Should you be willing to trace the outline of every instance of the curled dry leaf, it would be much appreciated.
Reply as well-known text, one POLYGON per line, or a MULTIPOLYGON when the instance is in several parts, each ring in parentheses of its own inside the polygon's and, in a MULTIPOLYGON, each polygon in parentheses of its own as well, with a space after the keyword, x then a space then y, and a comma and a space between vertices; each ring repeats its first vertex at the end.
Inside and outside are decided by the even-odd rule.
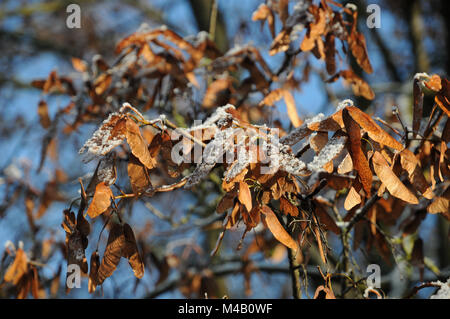
POLYGON ((6 272, 4 276, 4 281, 7 282, 11 282, 14 284, 12 285, 17 285, 20 279, 27 273, 28 269, 28 260, 25 251, 21 248, 17 248, 15 258, 13 262, 9 267, 6 272))
POLYGON ((448 187, 444 193, 440 196, 435 198, 431 204, 427 207, 427 211, 430 213, 434 214, 439 213, 443 214, 449 221, 450 219, 450 187, 448 187))
POLYGON ((389 166, 389 165, 382 155, 376 150, 372 157, 372 161, 375 172, 382 182, 386 187, 392 196, 396 197, 410 203, 414 204, 418 204, 419 202, 415 195, 405 186, 395 174, 389 166))
POLYGON ((370 196, 372 184, 372 173, 370 169, 369 164, 361 148, 361 135, 359 126, 353 119, 350 115, 348 110, 344 108, 342 115, 346 130, 349 137, 348 142, 348 149, 351 156, 354 167, 357 171, 359 177, 367 196, 370 196))
POLYGON ((316 40, 324 33, 326 26, 326 11, 320 8, 319 8, 315 18, 315 21, 310 23, 310 27, 307 32, 300 46, 302 51, 309 51, 313 49, 315 45, 316 40))
POLYGON ((322 285, 318 287, 317 288, 313 298, 316 299, 336 299, 334 294, 333 291, 329 288, 322 285))
POLYGON ((41 100, 38 105, 38 110, 37 110, 41 126, 45 129, 49 128, 51 124, 51 122, 48 111, 48 107, 47 103, 43 100, 41 100))
POLYGON ((94 251, 91 256, 90 263, 90 268, 88 285, 88 289, 89 293, 91 293, 95 292, 97 284, 98 270, 100 265, 100 261, 99 256, 97 251, 94 251))
POLYGON ((283 197, 281 197, 280 200, 280 209, 284 214, 294 216, 298 216, 299 212, 297 207, 288 200, 283 197))
POLYGON ((97 184, 93 198, 91 203, 86 213, 91 217, 89 218, 94 218, 106 211, 111 204, 111 199, 113 198, 113 194, 109 186, 106 185, 104 181, 97 184))
POLYGON ((67 262, 68 265, 75 264, 79 266, 83 273, 87 273, 88 269, 87 260, 85 254, 85 250, 88 245, 88 236, 90 232, 90 225, 84 217, 82 211, 79 211, 75 220, 75 213, 68 210, 64 210, 64 219, 62 225, 66 233, 67 262))
POLYGON ((357 62, 366 73, 372 73, 373 71, 368 55, 367 50, 365 38, 363 34, 358 32, 357 33, 355 29, 351 34, 348 39, 350 49, 357 62))
POLYGON ((126 138, 131 150, 132 154, 138 158, 141 163, 145 165, 149 169, 154 168, 155 164, 155 159, 151 157, 147 145, 140 132, 139 126, 131 119, 127 117, 126 124, 126 138))
POLYGON ((144 274, 144 264, 140 255, 138 249, 136 241, 135 236, 132 229, 128 224, 123 224, 123 230, 125 238, 125 245, 123 249, 122 256, 128 259, 128 261, 133 270, 134 274, 138 278, 142 278, 144 274))
POLYGON ((291 93, 287 90, 283 90, 283 96, 286 104, 288 116, 292 123, 294 127, 299 127, 303 122, 300 118, 297 112, 297 111, 294 98, 291 93))
POLYGON ((252 17, 252 21, 256 21, 261 20, 261 27, 263 26, 263 22, 267 20, 272 37, 274 39, 275 35, 274 15, 270 7, 265 4, 261 4, 257 9, 257 10, 253 12, 252 17))
POLYGON ((423 113, 423 101, 424 95, 420 87, 418 79, 414 79, 413 86, 413 97, 414 101, 413 114, 413 137, 415 138, 417 134, 420 130, 420 124, 422 119, 423 113))
POLYGON ((122 225, 114 223, 111 228, 108 239, 105 251, 100 265, 98 269, 97 284, 100 285, 104 282, 105 279, 112 275, 116 268, 122 256, 122 250, 125 244, 125 238, 122 225))
POLYGON ((400 152, 400 161, 402 168, 408 172, 409 179, 413 186, 422 193, 423 196, 428 199, 432 199, 434 195, 431 187, 426 180, 423 174, 422 170, 420 166, 420 162, 417 158, 412 152, 407 149, 400 152))
POLYGON ((350 210, 357 205, 359 205, 361 202, 361 198, 360 194, 356 191, 354 187, 352 186, 349 191, 344 203, 344 208, 349 211, 350 210))
POLYGON ((277 217, 271 209, 268 206, 264 205, 261 207, 261 211, 265 216, 265 222, 267 226, 277 240, 289 248, 294 250, 298 250, 298 245, 296 241, 292 238, 279 221, 277 217))
POLYGON ((116 269, 121 257, 127 258, 129 263, 133 270, 134 274, 137 278, 142 278, 144 271, 144 264, 138 250, 135 237, 131 227, 127 224, 122 225, 114 223, 111 228, 103 257, 97 273, 96 285, 101 285, 105 279, 111 276, 116 269))
POLYGON ((350 106, 346 108, 351 117, 366 131, 371 139, 383 145, 393 148, 397 150, 401 150, 404 148, 402 144, 396 140, 390 135, 380 127, 376 123, 371 117, 362 111, 358 107, 350 106))
POLYGON ((252 199, 250 189, 247 183, 246 183, 242 181, 240 182, 239 183, 239 189, 238 198, 239 202, 245 206, 247 210, 247 212, 250 212, 252 209, 252 199))
POLYGON ((130 156, 127 167, 128 174, 130 181, 131 186, 134 193, 137 194, 144 192, 152 185, 150 179, 147 168, 133 155, 131 153, 130 156))
POLYGON ((373 100, 375 96, 375 94, 371 88, 370 87, 368 83, 358 76, 351 70, 342 70, 344 71, 340 71, 339 75, 347 82, 352 85, 352 89, 355 95, 364 97, 365 98, 369 100, 373 100))
POLYGON ((227 104, 230 93, 231 79, 227 78, 219 78, 210 84, 206 90, 205 95, 203 99, 202 106, 207 109, 210 109, 218 106, 227 104))
POLYGON ((343 160, 342 161, 339 165, 337 169, 338 174, 345 174, 351 172, 353 169, 353 165, 350 153, 347 153, 343 160))

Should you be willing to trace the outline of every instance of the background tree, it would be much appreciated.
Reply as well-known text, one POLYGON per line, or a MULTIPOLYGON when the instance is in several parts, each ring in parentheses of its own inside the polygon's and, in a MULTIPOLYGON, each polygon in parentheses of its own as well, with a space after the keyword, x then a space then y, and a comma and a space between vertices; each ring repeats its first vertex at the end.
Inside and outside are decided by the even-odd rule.
MULTIPOLYGON (((381 264, 382 289, 374 292, 392 297, 416 296, 418 281, 446 280, 449 271, 448 222, 448 80, 448 34, 446 1, 378 2, 382 10, 382 29, 367 29, 365 1, 352 2, 357 6, 329 1, 278 1, 267 2, 201 1, 81 1, 82 28, 68 29, 65 22, 67 1, 3 1, 0 8, 1 84, 1 171, 0 238, 5 244, 1 267, 1 296, 68 297, 104 296, 109 297, 221 297, 225 295, 232 297, 365 297, 367 264, 381 264), (259 179, 251 166, 232 171, 230 166, 220 164, 208 171, 194 165, 177 165, 169 155, 175 143, 168 134, 180 127, 189 135, 196 130, 194 120, 205 120, 214 113, 227 124, 211 121, 213 129, 224 131, 230 127, 254 127, 261 124, 280 129, 282 141, 290 150, 281 158, 287 162, 268 180, 259 179), (65 290, 66 264, 77 263, 91 276, 82 282, 84 289, 65 290), (85 165, 76 154, 86 141, 88 154, 100 147, 103 156, 85 165), (103 144, 91 134, 103 124, 100 136, 114 127, 114 145, 103 144), (189 189, 183 189, 198 176, 201 182, 189 189), (121 257, 128 259, 133 271, 122 261, 113 273, 121 257), (419 72, 436 73, 440 76, 414 75, 419 72), (230 102, 235 108, 217 109, 230 102), (306 120, 320 112, 328 115, 306 120), (83 253, 87 260, 73 258, 83 253)), ((219 139, 215 136, 201 141, 183 136, 203 148, 219 139)), ((271 145, 270 135, 259 137, 271 145)))

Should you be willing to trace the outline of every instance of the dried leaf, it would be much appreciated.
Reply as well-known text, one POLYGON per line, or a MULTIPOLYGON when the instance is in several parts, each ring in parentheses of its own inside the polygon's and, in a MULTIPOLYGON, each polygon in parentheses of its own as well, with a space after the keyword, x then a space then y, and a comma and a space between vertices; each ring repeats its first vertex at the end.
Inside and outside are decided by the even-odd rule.
POLYGON ((247 183, 246 183, 242 181, 240 182, 239 183, 239 189, 238 198, 239 202, 245 206, 247 210, 247 212, 250 212, 252 209, 252 199, 250 189, 247 183))
POLYGON ((299 127, 303 122, 298 115, 295 103, 295 101, 292 95, 289 91, 285 90, 283 91, 283 95, 287 108, 287 110, 288 116, 292 123, 294 127, 299 127))
POLYGON ((396 140, 380 127, 376 123, 372 118, 358 108, 353 106, 350 106, 346 108, 348 112, 351 116, 368 134, 371 139, 383 145, 393 148, 397 150, 403 150, 404 148, 402 144, 396 140))
POLYGON ((329 288, 322 285, 319 285, 316 290, 313 298, 316 299, 336 299, 334 294, 332 290, 329 288))
POLYGON ((376 150, 372 157, 372 161, 375 172, 382 182, 386 187, 392 196, 396 197, 405 201, 409 203, 415 204, 419 203, 418 199, 414 195, 400 180, 395 174, 389 166, 389 165, 382 155, 376 150))
POLYGON ((414 101, 413 112, 413 137, 415 138, 418 132, 420 132, 420 126, 423 114, 423 101, 424 95, 422 91, 421 90, 418 79, 414 79, 413 88, 413 97, 414 101))
POLYGON ((128 259, 128 261, 133 270, 135 277, 139 278, 139 279, 143 277, 144 273, 144 264, 140 255, 138 249, 135 237, 132 228, 128 224, 124 224, 123 229, 125 240, 125 245, 122 252, 122 256, 128 259))
POLYGON ((361 197, 354 187, 352 186, 349 191, 344 203, 344 208, 348 211, 350 210, 357 205, 359 205, 361 202, 361 197))
POLYGON ((278 219, 272 210, 268 206, 264 205, 261 207, 261 211, 265 216, 265 222, 267 226, 277 240, 286 246, 294 250, 298 250, 298 245, 296 241, 291 237, 280 223, 278 219))
POLYGON ((49 128, 51 124, 51 121, 49 117, 48 108, 47 103, 43 100, 41 100, 38 105, 38 114, 41 126, 45 129, 49 128))
POLYGON ((28 260, 26 254, 22 248, 17 248, 15 258, 13 262, 9 267, 6 272, 4 276, 4 281, 7 282, 11 282, 14 284, 12 285, 17 285, 20 279, 27 273, 28 269, 28 260))
POLYGON ((113 198, 113 194, 109 186, 107 186, 104 182, 100 182, 96 187, 94 195, 91 203, 88 209, 87 214, 91 217, 89 218, 94 218, 98 216, 107 210, 107 209, 111 204, 111 199, 113 198))
POLYGON ((353 165, 357 172, 367 196, 370 196, 372 184, 372 173, 370 169, 369 164, 365 156, 362 151, 361 146, 361 140, 360 127, 353 119, 350 115, 347 109, 344 109, 342 115, 346 130, 349 137, 348 144, 348 149, 351 156, 353 165))
POLYGON ((151 157, 149 152, 148 147, 140 132, 139 126, 131 119, 127 117, 126 124, 126 133, 127 143, 129 144, 132 154, 138 158, 141 163, 145 165, 149 169, 154 168, 155 164, 155 159, 151 157))
POLYGON ((149 177, 147 168, 133 155, 131 153, 130 156, 127 167, 128 174, 133 193, 138 194, 146 191, 151 186, 151 182, 149 177))
POLYGON ((114 223, 111 228, 108 239, 104 254, 98 271, 97 284, 100 285, 104 282, 105 279, 111 276, 116 269, 122 255, 122 250, 125 245, 125 237, 123 231, 123 227, 119 224, 114 223))
POLYGON ((97 251, 94 251, 91 256, 90 263, 90 268, 88 285, 88 289, 89 293, 91 293, 95 292, 97 284, 98 270, 100 265, 100 261, 99 256, 97 251))

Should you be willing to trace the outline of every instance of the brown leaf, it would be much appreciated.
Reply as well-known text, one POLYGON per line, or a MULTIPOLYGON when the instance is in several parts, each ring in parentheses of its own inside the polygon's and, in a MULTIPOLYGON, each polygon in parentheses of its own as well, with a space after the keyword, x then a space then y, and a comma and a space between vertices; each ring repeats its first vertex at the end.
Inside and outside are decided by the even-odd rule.
POLYGON ((402 168, 408 172, 409 179, 415 188, 421 192, 424 197, 428 199, 432 199, 434 195, 431 187, 428 183, 423 174, 422 170, 420 166, 420 162, 417 158, 412 152, 407 149, 400 152, 400 161, 402 168))
POLYGON ((289 201, 283 197, 282 197, 279 199, 280 203, 280 209, 284 214, 294 216, 298 216, 299 213, 298 208, 289 201))
POLYGON ((332 290, 329 288, 322 285, 319 285, 316 290, 313 298, 316 299, 336 299, 334 294, 332 290))
POLYGON ((127 224, 123 224, 123 230, 125 238, 125 245, 122 252, 122 256, 128 259, 128 261, 133 270, 135 276, 139 279, 143 277, 144 273, 144 264, 140 255, 138 249, 135 237, 132 228, 127 224))
POLYGON ((420 130, 420 126, 423 114, 423 101, 424 95, 419 85, 419 81, 418 79, 414 79, 413 86, 413 97, 414 101, 413 112, 413 137, 415 138, 417 134, 420 130))
POLYGON ((82 73, 87 71, 88 67, 86 62, 78 58, 74 57, 72 57, 71 60, 73 68, 77 71, 82 73))
POLYGON ((409 203, 415 204, 419 203, 418 199, 414 195, 400 180, 395 174, 389 166, 389 165, 382 155, 376 150, 372 157, 372 161, 375 172, 382 182, 386 187, 392 196, 396 197, 405 201, 409 203))
POLYGON ((259 104, 259 106, 266 105, 271 106, 275 105, 273 104, 278 101, 282 98, 283 98, 284 93, 284 89, 280 88, 278 88, 273 90, 268 94, 264 97, 264 98, 259 104))
POLYGON ((342 115, 346 130, 349 137, 348 142, 348 149, 351 156, 353 165, 357 172, 367 196, 370 196, 372 184, 372 173, 370 169, 369 164, 365 156, 362 151, 361 146, 361 141, 360 126, 353 120, 346 107, 343 111, 342 115))
POLYGON ((351 84, 354 94, 358 96, 361 96, 369 100, 373 100, 375 96, 375 94, 371 88, 370 87, 368 83, 354 73, 353 71, 349 70, 344 70, 339 73, 347 82, 351 84))
POLYGON ((113 194, 109 186, 107 186, 104 182, 100 182, 96 187, 94 195, 91 203, 86 213, 91 217, 89 218, 94 218, 106 211, 111 204, 111 199, 113 198, 113 194))
POLYGON ((235 203, 234 203, 236 195, 235 192, 229 192, 224 195, 224 196, 219 202, 216 209, 217 213, 221 214, 223 213, 234 206, 235 203))
POLYGON ((22 276, 26 274, 28 270, 28 260, 26 254, 22 248, 17 248, 15 258, 13 262, 9 267, 6 272, 4 276, 4 281, 7 282, 11 282, 14 284, 12 285, 17 285, 22 276))
POLYGON ((321 36, 324 32, 326 27, 326 13, 324 9, 319 8, 318 12, 315 16, 315 21, 311 23, 303 40, 300 47, 302 51, 309 51, 314 48, 316 39, 321 36))
POLYGON ((397 150, 401 150, 404 148, 402 144, 396 140, 385 131, 369 116, 358 108, 353 106, 351 106, 346 108, 351 116, 368 134, 371 139, 383 145, 393 148, 397 150))
POLYGON ((38 105, 38 114, 41 126, 45 129, 49 128, 51 124, 51 121, 49 117, 48 108, 47 103, 43 100, 41 100, 38 105))
POLYGON ((321 204, 318 203, 318 201, 315 201, 315 213, 317 217, 320 224, 323 224, 325 229, 331 231, 336 234, 340 234, 340 229, 336 224, 334 220, 326 211, 321 204))
POLYGON ((355 31, 353 31, 348 39, 350 49, 357 62, 366 73, 372 73, 373 71, 368 55, 367 50, 365 38, 363 34, 355 31))
POLYGON ((360 194, 356 191, 354 187, 352 186, 349 191, 344 203, 344 208, 349 211, 350 210, 357 205, 359 205, 361 202, 361 198, 360 194))
POLYGON ((133 193, 138 194, 144 192, 152 185, 149 176, 147 168, 131 153, 128 161, 127 170, 133 192, 133 193))
POLYGON ((127 143, 129 144, 132 154, 138 158, 141 163, 145 165, 149 169, 154 168, 155 164, 155 160, 151 156, 147 147, 147 145, 140 132, 139 126, 131 119, 127 117, 126 124, 126 133, 127 143))
POLYGON ((432 214, 441 213, 448 219, 449 219, 450 215, 450 187, 448 187, 444 193, 440 196, 435 198, 431 204, 427 207, 427 211, 432 214))
POLYGON ((326 68, 327 72, 331 75, 335 73, 336 71, 336 67, 335 52, 336 54, 335 45, 335 36, 330 32, 326 35, 325 46, 325 54, 326 68))
POLYGON ((91 293, 95 292, 97 284, 98 270, 100 265, 100 261, 99 256, 97 251, 94 251, 91 256, 90 263, 90 268, 88 285, 88 289, 89 293, 91 293))
POLYGON ((125 238, 122 225, 114 223, 111 228, 108 239, 104 254, 98 271, 97 284, 100 285, 103 283, 106 278, 110 277, 115 270, 122 256, 122 250, 125 245, 125 238))
POLYGON ((345 174, 351 172, 353 169, 353 164, 350 153, 347 153, 347 154, 339 165, 337 169, 338 174, 345 174))
POLYGON ((274 15, 271 9, 265 4, 261 4, 253 13, 252 16, 252 21, 256 21, 261 20, 262 22, 261 26, 263 25, 264 21, 266 21, 267 20, 272 37, 273 39, 275 36, 274 15))
POLYGON ((107 73, 103 73, 95 80, 94 85, 95 89, 95 93, 98 95, 102 95, 109 87, 111 83, 112 79, 112 75, 107 73))
POLYGON ((280 52, 284 52, 284 51, 288 50, 291 41, 290 36, 290 34, 292 30, 292 28, 282 29, 281 31, 275 38, 272 42, 271 47, 270 45, 269 55, 273 56, 274 55, 280 52))
POLYGON ((263 204, 261 211, 265 216, 265 222, 267 226, 277 240, 286 246, 294 250, 298 250, 298 246, 297 242, 293 239, 280 223, 278 219, 272 210, 267 206, 263 204))
POLYGON ((298 115, 295 103, 295 101, 292 95, 288 90, 284 90, 283 92, 283 96, 287 107, 287 112, 288 116, 292 123, 294 127, 299 127, 303 122, 298 115))
POLYGON ((210 84, 206 90, 205 95, 203 99, 202 106, 207 109, 227 104, 230 94, 231 80, 228 78, 219 78, 210 84))
POLYGON ((242 181, 240 182, 239 183, 239 188, 238 199, 241 204, 245 205, 247 212, 250 212, 252 209, 252 199, 250 189, 247 183, 246 183, 242 181))

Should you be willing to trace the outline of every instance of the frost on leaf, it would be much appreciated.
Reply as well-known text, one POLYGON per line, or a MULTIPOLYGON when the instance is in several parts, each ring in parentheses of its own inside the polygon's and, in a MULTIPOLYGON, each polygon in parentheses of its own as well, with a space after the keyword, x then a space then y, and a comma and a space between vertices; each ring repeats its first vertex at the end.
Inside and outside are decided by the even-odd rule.
POLYGON ((446 283, 444 283, 440 281, 432 282, 432 284, 435 284, 440 286, 439 290, 434 294, 430 296, 430 299, 450 299, 450 278, 448 278, 446 283))
POLYGON ((90 139, 86 141, 82 148, 79 150, 79 154, 82 154, 87 151, 87 152, 82 160, 86 163, 90 161, 99 156, 103 156, 110 152, 114 148, 122 144, 125 137, 125 132, 122 126, 118 125, 123 118, 123 115, 116 113, 111 113, 108 117, 102 124, 99 129, 96 130, 90 139))
POLYGON ((116 179, 116 172, 115 161, 113 157, 109 156, 104 159, 103 159, 99 165, 98 171, 97 172, 97 176, 99 180, 99 182, 103 182, 108 186, 113 185, 116 179))
POLYGON ((341 153, 345 146, 346 139, 343 135, 339 137, 335 137, 330 140, 314 158, 312 162, 308 163, 307 167, 311 171, 321 171, 324 165, 332 160, 341 153))
POLYGON ((205 178, 217 163, 222 160, 222 157, 227 150, 233 145, 229 139, 234 136, 234 129, 228 128, 229 129, 221 130, 217 131, 214 138, 211 142, 207 144, 203 152, 202 160, 197 166, 193 173, 188 177, 185 187, 188 188, 198 183, 205 178))

